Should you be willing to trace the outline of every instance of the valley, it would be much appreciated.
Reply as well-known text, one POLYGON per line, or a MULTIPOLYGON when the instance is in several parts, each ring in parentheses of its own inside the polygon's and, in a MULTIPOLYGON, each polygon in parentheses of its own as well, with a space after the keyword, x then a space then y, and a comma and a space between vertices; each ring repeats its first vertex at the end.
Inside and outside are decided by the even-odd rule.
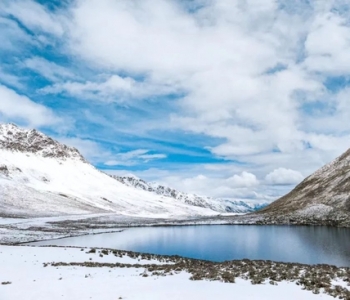
MULTIPOLYGON (((202 282, 209 282, 215 292, 225 291, 221 298, 226 300, 231 290, 243 297, 257 297, 263 289, 266 299, 275 299, 280 292, 292 291, 300 299, 338 297, 350 299, 347 283, 349 278, 347 246, 340 243, 337 251, 335 246, 340 239, 336 231, 325 238, 335 241, 332 249, 340 253, 329 252, 329 256, 319 256, 319 260, 309 260, 306 253, 324 253, 323 244, 314 243, 311 250, 305 247, 305 255, 295 251, 296 257, 280 256, 278 252, 271 252, 271 256, 264 255, 281 240, 280 252, 286 256, 303 237, 310 241, 315 231, 312 226, 306 228, 312 236, 292 235, 299 230, 290 225, 318 225, 320 233, 328 228, 321 225, 336 227, 350 227, 347 206, 347 192, 349 157, 348 152, 306 179, 287 195, 272 203, 214 198, 185 193, 153 182, 149 183, 135 176, 112 176, 95 168, 75 149, 62 144, 35 130, 22 129, 12 124, 3 124, 0 128, 0 267, 7 270, 6 279, 2 273, 0 291, 6 300, 23 294, 17 293, 16 284, 21 281, 21 287, 32 287, 33 282, 45 282, 45 278, 58 278, 58 283, 39 290, 38 295, 42 298, 52 293, 57 293, 64 279, 65 290, 73 281, 75 289, 93 278, 93 283, 101 286, 101 277, 108 280, 135 280, 135 286, 144 289, 146 285, 157 290, 161 300, 175 282, 186 286, 198 297, 209 300, 200 291, 202 282), (209 247, 214 244, 217 249, 237 249, 240 242, 242 249, 223 259, 226 263, 212 262, 205 252, 216 253, 209 247), (83 244, 79 246, 80 256, 69 238, 88 240, 94 238, 101 242, 89 249, 83 244), (140 241, 157 231, 172 232, 151 240, 140 248, 130 241, 140 241), (111 235, 122 242, 121 236, 126 237, 129 246, 118 244, 102 248, 104 239, 110 240, 111 235), (201 227, 207 233, 216 228, 218 233, 199 240, 201 227), (175 242, 176 231, 182 250, 178 253, 169 241, 175 242), (277 229, 278 224, 285 226, 274 241, 269 240, 277 229), (169 247, 164 253, 153 246, 165 242, 169 247), (142 261, 149 256, 138 252, 151 252, 152 264, 142 261), (296 237, 285 250, 287 236, 296 237), (13 259, 21 263, 16 265, 17 275, 8 270, 17 263, 13 259), (28 275, 23 282, 20 273, 30 274, 35 271, 36 276, 28 275), (176 256, 175 261, 167 256, 172 253, 185 257, 176 256), (236 227, 242 238, 232 235, 236 227), (249 251, 259 249, 259 253, 249 256, 249 251), (89 255, 88 262, 84 253, 90 254, 99 253, 98 257, 89 255), (201 245, 200 249, 190 250, 193 245, 201 245), (116 254, 117 260, 104 258, 116 254), (269 268, 275 270, 270 274, 265 273, 269 268), (266 246, 256 246, 263 240, 266 246), (320 274, 318 278, 312 277, 315 272, 320 274), (185 236, 190 242, 184 246, 185 236), (172 264, 161 267, 170 260, 172 264), (165 288, 159 289, 158 282, 165 288), (186 228, 193 232, 189 235, 186 228), (221 235, 226 230, 227 236, 221 235), (309 292, 302 292, 301 287, 309 292), (263 237, 265 231, 270 233, 263 237)), ((131 290, 119 288, 120 299, 131 297, 140 300, 141 294, 134 294, 131 290)), ((185 290, 177 294, 173 291, 173 299, 191 296, 185 290)), ((107 294, 99 299, 108 299, 110 291, 106 288, 107 294)), ((94 289, 88 289, 87 293, 94 296, 94 289)))

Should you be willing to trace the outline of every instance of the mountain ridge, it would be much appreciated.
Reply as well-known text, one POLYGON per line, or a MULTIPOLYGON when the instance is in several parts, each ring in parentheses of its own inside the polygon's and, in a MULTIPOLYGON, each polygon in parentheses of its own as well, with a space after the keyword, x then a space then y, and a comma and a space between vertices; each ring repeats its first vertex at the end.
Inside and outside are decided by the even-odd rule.
POLYGON ((145 190, 160 195, 171 197, 177 200, 187 204, 201 207, 207 207, 213 210, 224 213, 224 212, 231 213, 244 213, 253 212, 258 210, 268 205, 268 201, 255 201, 233 200, 229 199, 215 198, 188 193, 182 192, 170 187, 162 185, 156 182, 146 182, 145 180, 141 179, 134 175, 122 176, 110 175, 115 179, 127 185, 132 186, 136 188, 145 190))

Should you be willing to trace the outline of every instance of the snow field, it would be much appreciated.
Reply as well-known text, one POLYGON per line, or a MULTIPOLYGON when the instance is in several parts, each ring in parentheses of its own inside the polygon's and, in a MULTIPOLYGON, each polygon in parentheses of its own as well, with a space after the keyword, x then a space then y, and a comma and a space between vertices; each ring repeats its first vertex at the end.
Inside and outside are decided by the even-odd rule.
POLYGON ((145 263, 151 263, 147 260, 141 261, 124 256, 120 258, 110 255, 101 257, 97 254, 86 254, 87 250, 82 251, 78 248, 29 247, 23 246, 0 246, 0 282, 12 282, 8 284, 0 284, 0 300, 24 299, 29 300, 63 299, 67 300, 86 299, 112 300, 119 299, 161 300, 196 299, 206 300, 219 299, 224 300, 228 299, 249 300, 256 299, 283 300, 330 299, 334 298, 323 294, 314 294, 303 290, 294 283, 281 282, 276 286, 268 284, 258 285, 253 285, 248 281, 237 279, 235 284, 213 281, 189 281, 190 274, 183 272, 169 276, 153 276, 143 277, 144 268, 110 268, 106 267, 94 268, 71 266, 59 267, 43 266, 43 263, 54 262, 82 262, 87 261, 102 262, 145 263))

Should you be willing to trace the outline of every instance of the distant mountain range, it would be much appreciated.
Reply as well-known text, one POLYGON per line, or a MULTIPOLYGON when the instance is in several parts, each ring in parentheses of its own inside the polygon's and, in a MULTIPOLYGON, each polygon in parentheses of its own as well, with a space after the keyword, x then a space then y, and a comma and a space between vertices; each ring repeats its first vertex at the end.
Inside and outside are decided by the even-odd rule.
POLYGON ((260 203, 214 199, 183 193, 157 184, 149 184, 142 180, 134 177, 112 177, 98 170, 86 161, 77 149, 62 144, 36 130, 29 130, 20 128, 13 124, 1 124, 0 129, 0 216, 45 216, 73 214, 111 213, 132 216, 164 218, 177 218, 193 216, 213 216, 226 212, 244 212, 253 211, 265 204, 260 203))
POLYGON ((266 201, 244 200, 246 201, 241 200, 217 199, 214 198, 181 192, 169 187, 161 185, 155 182, 151 182, 149 183, 135 176, 111 176, 126 185, 142 190, 150 192, 155 194, 173 198, 180 202, 199 207, 209 208, 212 210, 223 213, 227 212, 234 213, 246 213, 256 211, 265 207, 270 203, 266 201))

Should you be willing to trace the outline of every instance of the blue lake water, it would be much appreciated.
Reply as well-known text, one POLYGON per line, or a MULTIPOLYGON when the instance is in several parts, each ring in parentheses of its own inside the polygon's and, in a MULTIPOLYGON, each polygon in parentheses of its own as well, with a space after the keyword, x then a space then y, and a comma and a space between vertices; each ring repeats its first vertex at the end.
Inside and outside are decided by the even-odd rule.
POLYGON ((166 255, 179 255, 187 257, 215 261, 221 261, 247 258, 252 259, 318 264, 323 263, 341 266, 350 266, 350 229, 342 228, 303 226, 279 226, 211 225, 198 226, 151 227, 133 228, 127 228, 122 232, 91 235, 32 243, 38 245, 55 245, 97 247, 102 247, 166 255))

